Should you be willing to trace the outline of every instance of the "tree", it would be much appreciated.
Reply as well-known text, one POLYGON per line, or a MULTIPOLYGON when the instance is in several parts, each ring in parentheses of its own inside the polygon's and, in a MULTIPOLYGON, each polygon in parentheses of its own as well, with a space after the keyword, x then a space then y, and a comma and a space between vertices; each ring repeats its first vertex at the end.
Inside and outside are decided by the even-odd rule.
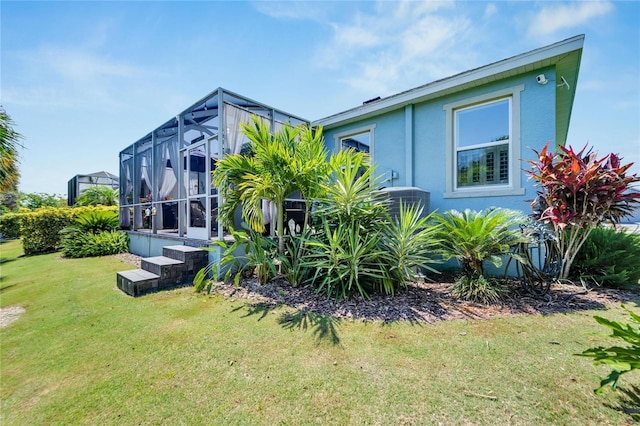
POLYGON ((76 200, 76 205, 81 206, 98 206, 96 205, 113 206, 118 205, 118 190, 102 185, 97 185, 86 188, 76 200))
POLYGON ((0 107, 0 191, 16 191, 19 178, 18 163, 18 155, 17 148, 22 146, 20 143, 22 136, 12 128, 14 124, 10 117, 2 107, 0 107))
POLYGON ((615 154, 611 153, 600 159, 597 158, 597 152, 586 151, 586 146, 578 152, 560 145, 558 154, 550 152, 547 143, 538 154, 538 160, 528 161, 533 170, 526 172, 535 180, 540 188, 537 199, 532 203, 535 218, 546 223, 551 223, 557 236, 558 248, 562 258, 562 262, 559 279, 568 279, 573 260, 593 229, 607 220, 617 224, 624 217, 632 214, 636 204, 640 203, 640 193, 633 191, 633 185, 640 181, 636 174, 627 175, 627 170, 634 164, 621 165, 621 159, 615 154))
POLYGON ((252 123, 242 123, 242 131, 249 138, 251 150, 246 154, 241 153, 228 155, 219 161, 213 175, 215 185, 220 187, 225 201, 220 210, 220 215, 226 226, 232 227, 234 212, 241 205, 243 218, 255 232, 264 232, 265 227, 261 201, 266 200, 273 202, 277 206, 276 231, 278 238, 278 251, 284 253, 284 203, 287 196, 298 189, 305 198, 309 211, 311 198, 319 189, 319 182, 324 178, 313 175, 324 173, 326 160, 320 131, 315 134, 306 126, 292 127, 286 124, 281 130, 271 134, 265 121, 258 117, 252 117, 252 123))
POLYGON ((300 139, 296 147, 296 154, 294 157, 293 167, 297 186, 305 202, 305 216, 304 223, 306 227, 310 222, 311 209, 313 202, 321 196, 325 191, 324 183, 325 183, 330 169, 330 165, 327 161, 327 152, 325 148, 324 139, 322 135, 322 126, 318 126, 315 130, 305 125, 300 132, 300 139))
POLYGON ((26 208, 30 210, 34 210, 43 207, 62 207, 66 206, 66 199, 60 195, 55 194, 39 193, 19 193, 19 202, 20 206, 26 208))

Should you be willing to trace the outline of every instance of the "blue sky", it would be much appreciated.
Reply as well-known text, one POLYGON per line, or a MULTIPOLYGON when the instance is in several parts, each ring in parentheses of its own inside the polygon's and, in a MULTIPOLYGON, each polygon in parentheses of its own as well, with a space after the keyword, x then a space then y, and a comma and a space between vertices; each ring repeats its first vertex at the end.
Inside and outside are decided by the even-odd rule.
POLYGON ((366 99, 389 95, 583 33, 586 37, 568 142, 576 148, 588 143, 603 153, 619 152, 627 162, 635 161, 634 172, 640 172, 640 2, 595 1, 583 2, 386 2, 270 2, 15 2, 1 1, 1 51, 0 101, 24 137, 25 150, 21 151, 21 191, 65 194, 67 182, 74 175, 104 170, 118 174, 118 152, 219 86, 313 121, 359 105, 366 99))

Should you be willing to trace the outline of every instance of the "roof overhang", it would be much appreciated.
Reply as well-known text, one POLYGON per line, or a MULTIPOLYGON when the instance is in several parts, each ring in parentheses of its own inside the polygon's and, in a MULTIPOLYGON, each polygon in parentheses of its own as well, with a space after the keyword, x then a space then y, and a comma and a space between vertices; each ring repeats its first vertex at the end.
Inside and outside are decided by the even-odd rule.
POLYGON ((569 85, 568 89, 564 86, 558 88, 556 103, 556 131, 557 143, 564 143, 567 133, 576 86, 584 41, 584 35, 579 35, 574 37, 487 65, 446 78, 403 92, 336 114, 312 122, 313 127, 320 125, 327 129, 347 124, 418 103, 448 95, 535 70, 555 65, 557 75, 565 78, 569 85))

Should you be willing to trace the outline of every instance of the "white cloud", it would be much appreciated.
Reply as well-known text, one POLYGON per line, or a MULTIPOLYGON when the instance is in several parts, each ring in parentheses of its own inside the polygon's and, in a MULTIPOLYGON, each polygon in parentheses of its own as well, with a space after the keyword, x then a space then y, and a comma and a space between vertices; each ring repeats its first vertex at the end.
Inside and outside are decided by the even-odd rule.
POLYGON ((552 4, 541 9, 532 19, 529 26, 529 35, 549 35, 561 29, 575 27, 583 24, 593 18, 605 15, 614 9, 614 5, 608 1, 585 1, 583 2, 575 2, 567 4, 552 4))
POLYGON ((347 82, 349 86, 368 95, 378 95, 383 96, 448 75, 441 72, 453 69, 457 72, 464 68, 473 54, 459 55, 459 49, 452 48, 466 37, 472 22, 463 15, 456 15, 454 4, 450 2, 424 2, 402 1, 398 2, 381 2, 369 13, 356 13, 339 23, 332 23, 333 39, 318 50, 315 62, 326 68, 345 71, 345 76, 341 80, 347 82))
POLYGON ((62 77, 68 80, 76 82, 93 82, 97 79, 106 77, 131 78, 139 77, 145 74, 145 71, 140 68, 127 64, 123 62, 113 61, 90 52, 58 48, 48 48, 39 52, 36 60, 57 73, 62 77))
POLYGON ((338 46, 340 46, 344 49, 365 48, 376 46, 380 44, 380 40, 378 36, 369 29, 357 26, 333 24, 335 35, 334 43, 338 46))
POLYGON ((134 86, 141 84, 158 75, 158 71, 142 68, 122 61, 114 60, 80 48, 46 46, 35 50, 11 54, 18 64, 24 79, 13 81, 11 86, 3 89, 5 100, 21 105, 45 106, 66 108, 77 107, 99 109, 125 106, 122 94, 131 94, 134 86))
POLYGON ((495 15, 498 11, 497 7, 495 3, 488 3, 485 8, 484 15, 483 13, 483 18, 486 20, 490 18, 495 15))
POLYGON ((332 7, 331 2, 307 1, 270 1, 261 0, 253 2, 254 7, 262 14, 278 19, 303 20, 322 21, 326 16, 328 10, 332 7))

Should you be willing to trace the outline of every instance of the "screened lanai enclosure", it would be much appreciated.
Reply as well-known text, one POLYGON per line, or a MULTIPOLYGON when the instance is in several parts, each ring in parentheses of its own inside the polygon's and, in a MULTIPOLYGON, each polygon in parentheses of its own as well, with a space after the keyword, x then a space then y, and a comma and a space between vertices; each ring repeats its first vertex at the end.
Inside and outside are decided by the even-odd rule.
POLYGON ((261 117, 268 123, 272 131, 280 129, 286 123, 296 126, 308 121, 223 89, 219 88, 120 152, 120 220, 122 227, 131 230, 130 235, 146 234, 150 237, 201 240, 223 238, 226 231, 218 222, 217 212, 222 200, 217 188, 212 185, 211 171, 215 170, 217 161, 225 155, 241 152, 248 147, 248 140, 241 131, 241 123, 250 122, 253 115, 261 117))

